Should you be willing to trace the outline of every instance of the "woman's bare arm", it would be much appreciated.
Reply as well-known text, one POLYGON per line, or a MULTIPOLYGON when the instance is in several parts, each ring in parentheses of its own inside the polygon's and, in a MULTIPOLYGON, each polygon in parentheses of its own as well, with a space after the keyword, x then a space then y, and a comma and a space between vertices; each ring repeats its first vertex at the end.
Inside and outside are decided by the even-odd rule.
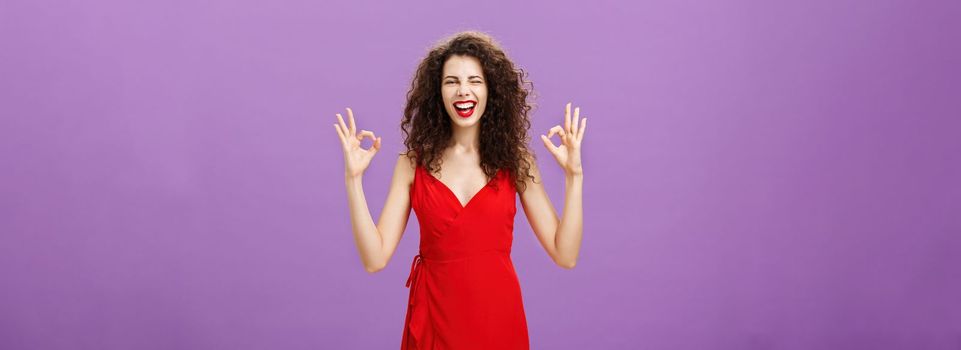
POLYGON ((571 103, 567 103, 565 110, 564 126, 558 125, 550 129, 549 133, 541 136, 545 146, 555 158, 565 174, 565 201, 562 215, 559 220, 553 205, 544 189, 536 162, 532 159, 528 159, 531 165, 531 170, 536 182, 527 181, 527 188, 521 197, 523 207, 534 232, 554 262, 561 267, 572 269, 576 264, 582 239, 583 223, 583 171, 581 161, 581 145, 586 127, 586 118, 579 118, 579 107, 574 109, 573 122, 571 116, 571 103), (561 137, 561 146, 555 146, 549 138, 556 133, 561 137))
POLYGON ((563 214, 560 219, 544 187, 540 173, 535 161, 530 158, 531 172, 535 180, 528 179, 526 190, 520 195, 525 214, 537 238, 554 263, 563 268, 571 269, 575 267, 581 245, 583 224, 582 195, 583 175, 574 175, 567 177, 565 189, 565 201, 563 214))
POLYGON ((384 268, 393 254, 406 227, 410 211, 409 189, 413 180, 414 168, 413 164, 405 154, 400 155, 397 161, 387 199, 378 224, 374 225, 364 193, 362 179, 364 172, 381 146, 381 139, 371 131, 363 130, 358 134, 352 110, 348 107, 349 125, 345 123, 341 115, 337 114, 338 122, 334 125, 344 150, 345 166, 345 182, 351 219, 352 230, 362 263, 366 271, 373 273, 384 268), (375 141, 370 150, 361 148, 360 143, 367 136, 375 141))
POLYGON ((406 228, 411 210, 409 193, 413 177, 414 169, 406 155, 400 155, 397 160, 387 198, 376 227, 374 224, 365 197, 362 184, 362 176, 353 177, 347 176, 345 179, 351 216, 351 221, 355 240, 361 259, 366 271, 374 273, 384 268, 394 253, 406 228))

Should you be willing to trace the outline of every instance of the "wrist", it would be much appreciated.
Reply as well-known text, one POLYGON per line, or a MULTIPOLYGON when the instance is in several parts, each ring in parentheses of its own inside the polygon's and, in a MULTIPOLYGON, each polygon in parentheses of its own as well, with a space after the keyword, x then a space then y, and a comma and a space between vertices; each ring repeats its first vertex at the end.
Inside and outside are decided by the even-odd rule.
POLYGON ((363 174, 354 175, 346 174, 345 172, 345 182, 350 183, 361 182, 362 180, 362 176, 363 174))

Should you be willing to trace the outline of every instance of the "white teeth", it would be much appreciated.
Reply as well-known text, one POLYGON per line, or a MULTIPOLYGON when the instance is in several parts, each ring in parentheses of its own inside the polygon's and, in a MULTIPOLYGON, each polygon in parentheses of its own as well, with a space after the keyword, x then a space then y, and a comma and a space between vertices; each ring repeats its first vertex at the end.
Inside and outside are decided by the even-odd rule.
POLYGON ((474 103, 470 102, 466 103, 458 104, 455 104, 455 107, 463 109, 466 109, 474 107, 474 103))

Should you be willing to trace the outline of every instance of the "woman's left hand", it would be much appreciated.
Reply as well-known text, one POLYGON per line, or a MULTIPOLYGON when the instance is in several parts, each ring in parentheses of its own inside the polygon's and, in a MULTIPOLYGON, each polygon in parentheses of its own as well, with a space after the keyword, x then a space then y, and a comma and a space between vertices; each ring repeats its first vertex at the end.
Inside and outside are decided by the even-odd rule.
POLYGON ((579 120, 579 107, 574 109, 573 122, 571 118, 571 103, 567 103, 565 111, 565 119, 564 126, 557 125, 550 129, 546 136, 542 134, 541 137, 546 147, 553 155, 567 176, 582 175, 581 154, 580 150, 586 124, 586 117, 579 120), (559 134, 561 141, 561 146, 555 146, 549 138, 555 134, 559 134))

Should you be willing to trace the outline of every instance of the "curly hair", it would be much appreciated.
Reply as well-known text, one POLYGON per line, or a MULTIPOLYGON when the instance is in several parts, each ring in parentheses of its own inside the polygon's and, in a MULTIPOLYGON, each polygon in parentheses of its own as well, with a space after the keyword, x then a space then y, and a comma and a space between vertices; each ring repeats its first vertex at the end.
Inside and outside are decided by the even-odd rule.
POLYGON ((499 169, 506 169, 516 189, 521 193, 526 189, 525 178, 535 179, 531 174, 531 162, 536 160, 535 155, 528 147, 530 139, 527 132, 531 126, 529 115, 533 105, 528 102, 528 96, 533 97, 533 83, 525 79, 527 73, 512 62, 498 43, 490 35, 477 31, 463 31, 443 39, 431 48, 416 70, 408 94, 401 127, 404 134, 405 154, 421 166, 432 172, 442 163, 442 153, 450 143, 452 135, 452 123, 446 112, 440 91, 444 64, 449 57, 456 55, 471 56, 479 60, 488 84, 488 97, 486 110, 480 119, 479 148, 481 168, 489 179, 493 179, 499 169))

